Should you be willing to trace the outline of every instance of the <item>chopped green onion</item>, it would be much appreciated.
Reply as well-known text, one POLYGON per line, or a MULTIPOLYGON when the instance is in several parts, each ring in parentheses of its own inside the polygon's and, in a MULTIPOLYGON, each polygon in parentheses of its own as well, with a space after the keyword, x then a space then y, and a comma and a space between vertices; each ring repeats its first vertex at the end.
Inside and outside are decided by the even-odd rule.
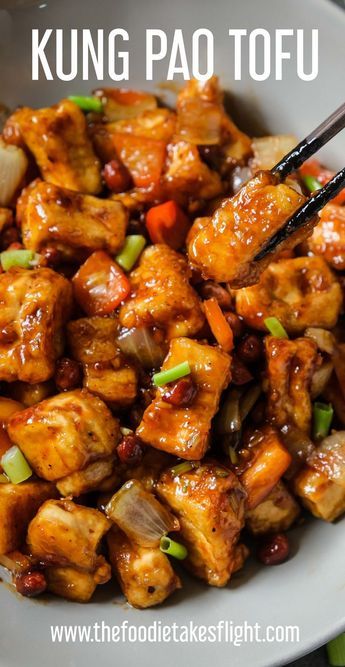
POLYGON ((8 477, 6 475, 2 474, 0 474, 0 484, 3 483, 8 483, 9 481, 8 477))
POLYGON ((307 175, 303 177, 303 181, 307 188, 311 193, 322 188, 322 184, 315 177, 307 175))
POLYGON ((183 560, 188 556, 188 552, 185 546, 173 540, 167 536, 163 536, 160 541, 160 550, 165 553, 179 560, 183 560))
POLYGON ((140 235, 130 235, 126 237, 124 245, 120 253, 116 257, 116 261, 124 270, 129 271, 131 270, 144 248, 146 244, 146 240, 144 236, 140 235))
POLYGON ((238 462, 239 461, 237 452, 236 451, 233 446, 229 446, 229 454, 230 460, 233 465, 236 465, 238 462))
POLYGON ((173 477, 177 476, 190 471, 194 468, 194 465, 190 462, 185 461, 181 463, 172 468, 171 469, 171 473, 173 477))
POLYGON ((156 386, 162 386, 169 383, 186 376, 190 374, 191 370, 188 361, 186 361, 179 364, 174 367, 157 373, 153 375, 153 381, 156 386))
POLYGON ((31 250, 21 249, 14 249, 12 250, 3 251, 0 256, 1 265, 4 271, 6 271, 15 266, 23 268, 30 268, 36 263, 40 256, 31 250))
POLYGON ((327 644, 327 649, 329 664, 333 667, 345 667, 345 633, 342 634, 327 644))
POLYGON ((21 451, 17 446, 12 446, 2 457, 0 463, 6 475, 13 484, 17 484, 26 480, 32 475, 32 471, 21 451))
POLYGON ((103 105, 101 99, 97 97, 91 96, 75 96, 71 95, 68 99, 69 99, 82 109, 82 110, 87 112, 92 111, 98 113, 103 113, 103 105))
POLYGON ((334 412, 333 408, 331 404, 326 404, 319 402, 315 402, 313 408, 313 432, 314 438, 318 440, 324 438, 328 435, 333 417, 334 412))
POLYGON ((264 323, 266 327, 271 334, 272 335, 278 338, 288 338, 288 335, 282 324, 280 322, 276 317, 269 317, 264 320, 264 323))

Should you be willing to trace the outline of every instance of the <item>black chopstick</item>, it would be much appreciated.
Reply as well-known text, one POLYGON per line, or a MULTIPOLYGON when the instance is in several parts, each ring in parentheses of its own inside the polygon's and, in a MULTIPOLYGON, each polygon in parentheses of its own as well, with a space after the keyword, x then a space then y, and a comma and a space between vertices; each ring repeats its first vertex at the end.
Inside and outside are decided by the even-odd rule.
POLYGON ((266 243, 257 255, 255 256, 254 261, 260 261, 268 254, 276 249, 282 242, 286 240, 296 231, 302 227, 330 200, 335 197, 338 193, 345 185, 345 168, 343 168, 323 187, 315 192, 291 217, 284 226, 277 231, 266 243))
POLYGON ((278 163, 271 170, 273 174, 277 174, 282 180, 292 172, 296 170, 299 166, 314 154, 340 131, 345 127, 345 103, 344 103, 303 140, 278 163))

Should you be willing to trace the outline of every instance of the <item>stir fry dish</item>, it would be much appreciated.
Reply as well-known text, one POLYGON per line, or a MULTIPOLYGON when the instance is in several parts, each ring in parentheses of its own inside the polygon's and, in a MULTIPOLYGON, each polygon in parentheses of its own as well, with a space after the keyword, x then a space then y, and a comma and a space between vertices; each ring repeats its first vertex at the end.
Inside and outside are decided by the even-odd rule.
POLYGON ((289 529, 308 514, 332 522, 345 512, 345 332, 343 303, 345 282, 345 190, 341 192, 316 215, 260 260, 260 249, 317 190, 335 175, 313 158, 282 181, 271 169, 298 143, 293 135, 249 137, 234 124, 227 112, 216 76, 205 82, 191 81, 179 92, 175 111, 147 92, 100 88, 89 97, 73 96, 50 107, 36 110, 22 106, 7 116, 0 142, 0 563, 10 571, 15 589, 24 596, 35 596, 47 591, 75 602, 89 602, 97 587, 112 579, 132 606, 144 608, 159 604, 183 586, 183 569, 211 586, 224 587, 252 553, 265 565, 277 565, 289 558, 289 529))

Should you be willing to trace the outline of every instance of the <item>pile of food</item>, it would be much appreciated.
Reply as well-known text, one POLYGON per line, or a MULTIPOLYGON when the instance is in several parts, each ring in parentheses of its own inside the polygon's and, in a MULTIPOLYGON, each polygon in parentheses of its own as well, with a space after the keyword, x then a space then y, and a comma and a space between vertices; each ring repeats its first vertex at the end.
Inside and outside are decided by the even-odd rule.
POLYGON ((0 563, 11 571, 16 589, 26 597, 49 591, 73 601, 88 602, 98 586, 115 578, 131 606, 143 608, 161 603, 183 584, 174 569, 175 558, 193 575, 213 586, 225 586, 252 550, 266 566, 283 562, 289 555, 288 529, 300 519, 302 506, 321 520, 333 521, 345 511, 345 330, 342 319, 345 260, 345 191, 324 207, 320 215, 258 262, 258 252, 313 192, 334 175, 313 159, 282 183, 270 170, 297 142, 291 135, 251 138, 238 129, 225 110, 216 77, 206 82, 191 81, 178 93, 176 110, 167 109, 150 93, 104 88, 87 97, 73 97, 43 109, 19 108, 7 118, 0 143, 0 563))

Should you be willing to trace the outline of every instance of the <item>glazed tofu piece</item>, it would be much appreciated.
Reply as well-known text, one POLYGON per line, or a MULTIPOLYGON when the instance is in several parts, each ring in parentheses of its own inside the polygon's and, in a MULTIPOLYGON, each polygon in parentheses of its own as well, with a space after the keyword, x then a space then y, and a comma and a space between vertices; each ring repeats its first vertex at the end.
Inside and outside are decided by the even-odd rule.
POLYGON ((13 269, 0 275, 0 380, 11 382, 18 380, 30 383, 44 382, 54 376, 55 362, 62 354, 64 345, 63 334, 63 327, 70 315, 72 304, 72 290, 69 281, 49 268, 30 269, 13 269))
POLYGON ((296 520, 301 512, 298 504, 282 481, 279 481, 266 498, 255 508, 247 511, 245 516, 246 526, 254 535, 261 535, 271 533, 275 533, 288 530, 296 520))
POLYGON ((268 383, 267 394, 267 415, 270 422, 280 428, 290 424, 306 434, 310 432, 312 414, 312 408, 310 391, 313 376, 318 364, 317 344, 312 340, 307 338, 298 338, 293 340, 268 336, 265 340, 265 349, 267 364, 267 379, 268 383))
POLYGON ((345 207, 333 203, 329 203, 321 210, 319 223, 315 227, 311 236, 308 240, 308 247, 311 252, 316 255, 321 255, 330 264, 332 268, 341 271, 345 269, 345 207))
POLYGON ((270 425, 263 425, 262 427, 250 430, 245 435, 243 446, 239 453, 239 463, 236 472, 243 487, 246 493, 246 509, 249 510, 255 509, 271 492, 278 483, 292 462, 292 457, 282 443, 279 432, 270 425))
POLYGON ((79 193, 42 181, 37 180, 24 194, 17 208, 17 219, 21 226, 23 241, 26 248, 39 252, 46 247, 53 247, 59 250, 64 259, 72 259, 81 261, 96 250, 104 250, 115 255, 124 244, 127 221, 127 213, 122 203, 106 199, 102 199, 86 194, 79 193))
POLYGON ((185 141, 177 141, 170 144, 168 149, 167 166, 164 176, 164 182, 171 196, 176 197, 181 191, 186 196, 208 200, 220 195, 223 191, 223 186, 219 174, 215 171, 209 168, 207 164, 203 162, 196 146, 185 141))
POLYGON ((122 325, 128 328, 136 327, 145 325, 163 327, 166 331, 168 338, 173 338, 179 336, 192 336, 200 330, 204 322, 204 318, 198 296, 189 283, 190 274, 184 257, 164 244, 156 244, 148 248, 142 253, 139 267, 130 273, 131 294, 121 308, 120 313, 120 321, 122 325))
POLYGON ((84 369, 84 387, 94 394, 98 396, 110 406, 114 408, 123 408, 130 405, 134 402, 137 395, 137 372, 134 366, 128 363, 119 355, 117 358, 109 362, 90 364, 85 364, 84 369))
POLYGON ((307 466, 296 475, 293 484, 293 489, 296 494, 301 500, 304 506, 316 517, 331 522, 335 520, 345 512, 345 488, 328 479, 325 474, 307 466))
POLYGON ((181 588, 181 583, 179 578, 175 573, 167 556, 157 547, 143 547, 131 542, 124 533, 113 527, 107 536, 109 559, 114 573, 127 600, 135 608, 146 608, 160 604, 166 599, 177 589, 181 588))
POLYGON ((56 387, 53 380, 49 380, 49 381, 31 384, 19 381, 13 382, 8 386, 8 393, 22 403, 23 407, 30 407, 42 401, 56 393, 56 387))
POLYGON ((110 318, 94 316, 71 321, 67 324, 67 334, 68 344, 73 357, 77 361, 83 364, 109 361, 113 359, 118 355, 119 349, 116 343, 116 337, 118 336, 120 328, 118 322, 115 318, 110 318))
POLYGON ((204 580, 211 585, 220 587, 226 585, 233 571, 239 569, 238 550, 238 540, 244 524, 244 516, 245 492, 237 477, 229 470, 217 463, 205 461, 188 471, 177 475, 171 469, 162 473, 157 485, 157 494, 169 506, 180 522, 179 541, 186 545, 188 556, 183 562, 194 575, 204 580))
MULTIPOLYGON (((270 172, 261 171, 245 185, 234 197, 225 199, 204 227, 192 236, 188 248, 189 259, 193 267, 200 271, 204 279, 212 279, 218 282, 229 282, 234 289, 257 283, 260 274, 272 260, 274 252, 259 261, 255 261, 256 256, 270 238, 282 227, 296 210, 305 202, 305 197, 287 185, 279 182, 270 172)), ((315 221, 313 221, 294 234, 277 248, 277 252, 292 248, 308 236, 315 221)))
POLYGON ((289 334, 295 335, 301 333, 308 327, 318 327, 329 329, 334 327, 338 319, 342 305, 342 293, 339 283, 323 258, 319 257, 299 257, 283 260, 271 264, 262 275, 259 284, 235 291, 236 305, 236 311, 245 321, 248 326, 263 331, 267 330, 263 321, 268 317, 277 317, 289 334))
POLYGON ((27 528, 31 520, 35 515, 41 504, 50 498, 56 498, 57 492, 53 484, 41 481, 28 481, 20 484, 0 484, 0 554, 4 554, 19 548, 25 539, 27 528))
POLYGON ((83 494, 100 490, 106 480, 112 477, 113 473, 117 466, 115 455, 91 463, 82 470, 72 473, 57 481, 56 486, 59 492, 62 496, 77 497, 83 494))
POLYGON ((7 123, 8 131, 5 127, 5 134, 6 142, 10 127, 15 131, 10 131, 20 137, 20 143, 24 144, 34 156, 40 170, 43 179, 58 186, 85 193, 96 194, 101 191, 101 166, 93 151, 92 145, 87 133, 87 126, 85 116, 79 107, 70 100, 66 99, 51 107, 36 110, 24 107, 15 112, 15 123, 10 116, 7 123))
POLYGON ((47 481, 56 481, 83 470, 90 464, 114 455, 119 438, 119 424, 102 400, 85 390, 74 390, 57 395, 16 414, 9 420, 8 433, 13 443, 20 447, 35 473, 47 481))
POLYGON ((119 329, 118 322, 113 318, 91 317, 73 321, 68 324, 68 341, 74 358, 83 364, 84 378, 84 385, 88 390, 97 395, 112 407, 125 407, 129 405, 135 400, 137 393, 137 372, 133 364, 127 361, 116 344, 116 339, 119 329))
POLYGON ((104 514, 95 509, 79 505, 68 499, 62 500, 48 500, 41 506, 29 525, 27 537, 27 543, 30 554, 47 565, 73 567, 90 572, 95 572, 99 566, 104 564, 104 559, 97 554, 102 539, 109 529, 110 524, 104 514))
POLYGON ((104 560, 94 572, 89 572, 70 567, 47 567, 44 572, 47 583, 47 590, 56 595, 75 602, 88 602, 91 598, 97 586, 108 582, 111 577, 111 572, 110 565, 104 560))
POLYGON ((166 387, 159 387, 152 403, 147 407, 137 431, 138 436, 145 442, 156 448, 188 460, 198 460, 203 457, 208 447, 211 421, 217 411, 221 394, 230 381, 230 356, 218 348, 202 344, 187 338, 175 338, 170 343, 169 352, 162 366, 162 370, 166 370, 186 361, 190 364, 192 378, 197 388, 196 396, 190 405, 185 407, 176 407, 164 401, 164 394, 166 387))

